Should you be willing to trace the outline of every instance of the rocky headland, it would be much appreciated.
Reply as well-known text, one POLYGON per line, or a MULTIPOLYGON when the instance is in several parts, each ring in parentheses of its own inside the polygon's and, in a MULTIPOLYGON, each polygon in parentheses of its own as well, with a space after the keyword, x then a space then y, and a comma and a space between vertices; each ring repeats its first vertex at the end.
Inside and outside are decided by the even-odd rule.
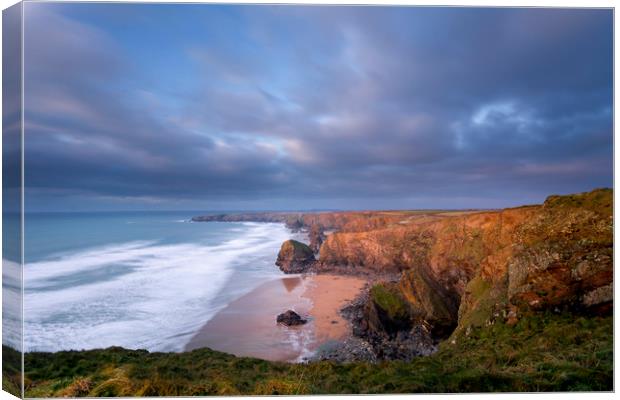
POLYGON ((599 189, 591 192, 565 196, 550 196, 543 204, 490 211, 403 211, 295 213, 253 213, 195 217, 193 221, 250 221, 283 222, 292 230, 309 232, 310 245, 291 240, 283 244, 276 263, 285 272, 339 273, 366 276, 371 283, 363 298, 345 313, 352 323, 355 336, 368 342, 374 348, 377 359, 409 358, 431 353, 440 341, 454 342, 475 328, 491 325, 498 321, 514 326, 521 317, 540 312, 611 315, 613 300, 613 192, 609 189, 599 189))

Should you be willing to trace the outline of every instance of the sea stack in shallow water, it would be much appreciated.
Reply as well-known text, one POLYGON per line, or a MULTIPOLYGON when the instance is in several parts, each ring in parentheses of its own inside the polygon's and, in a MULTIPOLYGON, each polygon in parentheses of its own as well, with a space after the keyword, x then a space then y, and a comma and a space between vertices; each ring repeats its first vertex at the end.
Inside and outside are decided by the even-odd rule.
POLYGON ((282 245, 275 264, 280 267, 281 270, 286 273, 301 273, 306 271, 314 264, 315 260, 314 254, 311 248, 305 244, 294 240, 287 240, 282 245))
POLYGON ((283 313, 278 315, 276 321, 287 326, 301 325, 306 323, 307 321, 298 314, 292 310, 288 310, 283 313))

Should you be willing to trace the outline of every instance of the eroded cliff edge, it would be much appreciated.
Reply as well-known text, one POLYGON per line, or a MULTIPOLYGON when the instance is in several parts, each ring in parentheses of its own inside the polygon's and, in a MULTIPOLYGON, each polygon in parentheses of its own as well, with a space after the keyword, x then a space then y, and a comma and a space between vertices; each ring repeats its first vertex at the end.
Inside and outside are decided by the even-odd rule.
POLYGON ((492 324, 498 320, 513 325, 524 315, 539 312, 564 312, 603 315, 611 314, 613 301, 613 193, 611 189, 598 189, 591 192, 564 196, 549 196, 542 205, 527 206, 495 211, 435 212, 417 211, 294 213, 258 213, 199 217, 194 220, 243 220, 283 222, 292 229, 305 229, 310 232, 311 246, 318 255, 311 267, 313 271, 381 275, 396 277, 374 285, 363 307, 363 315, 358 317, 357 335, 370 339, 380 337, 391 339, 425 331, 435 340, 449 338, 454 341, 474 328, 492 324))

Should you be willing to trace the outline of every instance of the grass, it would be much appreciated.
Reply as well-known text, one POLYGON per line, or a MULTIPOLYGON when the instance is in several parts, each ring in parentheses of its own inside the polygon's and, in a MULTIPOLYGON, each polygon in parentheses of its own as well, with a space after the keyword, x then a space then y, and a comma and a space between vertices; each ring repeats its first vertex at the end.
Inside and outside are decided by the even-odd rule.
MULTIPOLYGON (((523 318, 513 327, 502 323, 474 329, 467 336, 463 334, 455 338, 455 343, 444 342, 437 353, 408 362, 393 361, 376 364, 362 363, 339 364, 331 362, 319 362, 307 364, 288 364, 238 357, 206 349, 183 353, 153 353, 115 348, 101 350, 48 353, 27 353, 25 359, 27 397, 67 396, 144 396, 268 394, 325 394, 378 393, 533 391, 609 391, 613 389, 613 317, 586 317, 569 314, 538 314, 523 318)), ((17 353, 5 346, 3 354, 17 353)))
POLYGON ((487 281, 480 276, 477 276, 470 281, 465 290, 469 294, 464 301, 470 302, 469 306, 465 308, 462 307, 461 310, 466 310, 459 317, 459 325, 456 330, 461 330, 471 326, 476 327, 483 326, 488 320, 497 304, 505 304, 507 301, 505 291, 502 287, 494 287, 487 281))
POLYGON ((21 398, 21 382, 22 378, 21 373, 21 368, 22 362, 20 353, 9 348, 3 346, 2 361, 2 389, 7 392, 21 398))
POLYGON ((546 207, 567 208, 581 208, 590 210, 598 213, 604 215, 610 214, 613 207, 613 189, 607 188, 600 188, 589 192, 567 195, 553 195, 548 197, 544 203, 546 207))

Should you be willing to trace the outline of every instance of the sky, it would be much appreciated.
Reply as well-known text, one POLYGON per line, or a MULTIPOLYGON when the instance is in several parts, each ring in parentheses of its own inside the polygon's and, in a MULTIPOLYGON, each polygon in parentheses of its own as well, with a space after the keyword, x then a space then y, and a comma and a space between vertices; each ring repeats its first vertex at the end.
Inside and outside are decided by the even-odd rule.
POLYGON ((263 210, 496 208, 543 202, 548 195, 580 192, 613 185, 612 66, 613 11, 602 9, 561 9, 278 6, 26 3, 24 16, 25 178, 27 211, 152 210, 263 210))

